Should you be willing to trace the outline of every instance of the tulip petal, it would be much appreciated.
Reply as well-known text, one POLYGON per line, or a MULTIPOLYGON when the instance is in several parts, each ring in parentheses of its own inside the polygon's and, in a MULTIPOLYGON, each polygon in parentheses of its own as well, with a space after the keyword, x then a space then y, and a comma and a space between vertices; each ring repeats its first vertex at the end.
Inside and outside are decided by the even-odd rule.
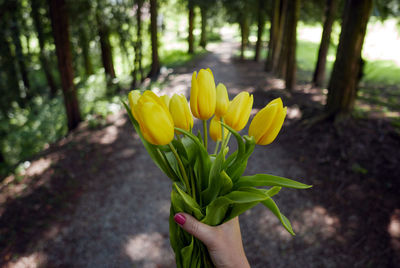
POLYGON ((199 116, 200 119, 204 120, 209 119, 213 115, 215 111, 216 101, 216 95, 215 84, 213 76, 210 72, 203 69, 202 68, 199 72, 197 79, 199 93, 197 96, 197 101, 199 116))
POLYGON ((138 120, 137 118, 137 114, 135 110, 135 106, 136 106, 139 99, 141 97, 140 90, 132 90, 128 95, 129 105, 131 109, 132 114, 135 119, 138 120))
POLYGON ((253 136, 254 137, 257 144, 259 143, 261 139, 266 133, 270 128, 276 116, 279 109, 277 102, 272 104, 269 104, 259 111, 254 117, 249 127, 249 136, 253 136))
POLYGON ((165 145, 169 143, 173 139, 174 135, 174 127, 173 122, 168 115, 163 108, 163 107, 152 102, 147 102, 140 105, 141 122, 140 126, 143 131, 143 134, 146 140, 149 138, 149 142, 158 145, 165 145))
POLYGON ((287 107, 284 107, 282 110, 278 111, 278 113, 271 125, 269 129, 263 137, 261 138, 259 143, 257 144, 263 145, 267 145, 273 142, 277 136, 281 129, 287 112, 287 107))
POLYGON ((197 100, 199 88, 198 89, 197 77, 197 73, 195 70, 192 75, 191 87, 190 98, 190 107, 193 114, 196 118, 199 118, 199 114, 197 100))
POLYGON ((220 83, 219 83, 216 89, 216 105, 215 114, 219 117, 223 117, 226 113, 229 106, 229 99, 228 95, 227 90, 224 84, 220 83))

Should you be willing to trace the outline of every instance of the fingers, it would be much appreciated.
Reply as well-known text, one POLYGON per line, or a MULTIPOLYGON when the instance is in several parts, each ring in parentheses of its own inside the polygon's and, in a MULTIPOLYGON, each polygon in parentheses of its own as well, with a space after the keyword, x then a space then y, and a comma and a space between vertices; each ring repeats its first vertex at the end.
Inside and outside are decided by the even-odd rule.
POLYGON ((216 229, 200 222, 190 215, 189 215, 185 213, 177 213, 174 217, 175 222, 179 224, 184 230, 191 234, 195 237, 202 241, 206 246, 212 245, 215 238, 216 229))

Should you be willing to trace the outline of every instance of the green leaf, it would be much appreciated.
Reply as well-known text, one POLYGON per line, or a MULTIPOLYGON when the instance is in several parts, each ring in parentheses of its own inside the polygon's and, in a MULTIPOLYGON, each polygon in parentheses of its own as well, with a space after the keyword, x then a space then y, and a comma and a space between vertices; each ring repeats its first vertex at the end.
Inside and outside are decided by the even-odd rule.
POLYGON ((227 169, 227 173, 231 178, 234 183, 238 180, 241 175, 242 175, 246 168, 248 160, 252 153, 255 147, 255 142, 254 137, 250 137, 246 135, 242 137, 245 139, 244 147, 244 152, 240 153, 238 152, 237 156, 233 162, 229 165, 227 169))
POLYGON ((203 178, 209 178, 211 163, 210 157, 204 146, 199 140, 198 138, 191 133, 185 130, 178 128, 175 127, 176 130, 182 133, 189 138, 196 144, 197 150, 197 157, 195 157, 201 160, 196 164, 198 165, 196 169, 201 169, 197 172, 201 174, 197 174, 196 173, 197 179, 197 180, 201 181, 201 190, 207 189, 208 187, 208 180, 203 178), (197 176, 201 175, 201 177, 197 176))
POLYGON ((206 211, 206 215, 203 219, 202 222, 212 226, 215 226, 222 223, 225 217, 227 211, 230 205, 231 203, 232 205, 232 200, 229 199, 223 196, 218 198, 212 202, 207 206, 206 211))
POLYGON ((184 207, 182 211, 186 213, 191 214, 196 218, 199 220, 201 220, 204 216, 199 205, 198 204, 193 198, 182 190, 181 189, 176 183, 173 184, 173 189, 179 194, 186 206, 184 207))
POLYGON ((263 189, 259 189, 261 190, 270 197, 272 197, 277 194, 279 193, 282 188, 283 187, 275 186, 267 190, 263 189))
POLYGON ((221 185, 221 189, 220 190, 219 195, 224 195, 231 191, 233 186, 233 183, 231 179, 223 169, 220 174, 221 185))
POLYGON ((192 267, 192 258, 196 256, 193 256, 194 238, 192 235, 192 239, 190 245, 187 246, 181 249, 181 253, 183 260, 183 267, 192 267))
POLYGON ((237 216, 249 208, 268 198, 265 194, 257 189, 253 188, 242 188, 238 190, 230 192, 230 193, 224 196, 220 196, 212 202, 210 204, 206 209, 206 215, 202 222, 208 224, 213 225, 217 225, 228 220, 237 216), (230 213, 226 215, 229 208, 232 208, 230 213))
POLYGON ((220 174, 224 158, 222 150, 217 156, 213 162, 212 162, 208 180, 208 188, 201 193, 202 195, 203 205, 207 205, 208 204, 217 197, 217 196, 220 191, 222 182, 220 179, 220 174))
POLYGON ((267 208, 271 210, 271 211, 281 222, 284 227, 288 232, 294 236, 295 234, 293 231, 292 227, 289 220, 282 214, 281 213, 278 207, 271 197, 267 199, 263 201, 262 200, 262 204, 266 206, 267 208))
POLYGON ((234 183, 234 189, 237 189, 243 187, 250 187, 271 186, 277 186, 298 189, 306 189, 312 187, 311 185, 307 185, 296 181, 281 177, 267 174, 255 174, 257 175, 249 176, 244 176, 239 178, 237 182, 234 183))
POLYGON ((140 138, 148 153, 154 162, 167 176, 173 180, 177 180, 177 177, 172 170, 168 165, 163 157, 161 152, 159 151, 157 146, 151 144, 145 140, 140 130, 139 123, 135 120, 129 107, 123 100, 122 102, 134 127, 140 138))

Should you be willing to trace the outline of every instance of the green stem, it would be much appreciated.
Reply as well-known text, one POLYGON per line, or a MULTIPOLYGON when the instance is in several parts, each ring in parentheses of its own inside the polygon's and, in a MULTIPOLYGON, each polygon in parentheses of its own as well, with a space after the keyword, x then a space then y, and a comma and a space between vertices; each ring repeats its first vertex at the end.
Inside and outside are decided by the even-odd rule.
POLYGON ((221 141, 218 140, 216 143, 214 154, 217 155, 218 149, 221 142, 221 141))
POLYGON ((196 197, 196 188, 194 179, 193 172, 190 172, 191 185, 192 189, 192 195, 193 199, 197 202, 196 197))
POLYGON ((165 155, 161 152, 159 148, 156 148, 157 152, 160 156, 163 161, 163 162, 165 166, 169 172, 172 177, 175 173, 170 166, 167 160, 165 155))
POLYGON ((177 160, 179 168, 180 168, 184 181, 186 188, 189 193, 191 192, 189 181, 187 175, 180 157, 176 150, 172 144, 173 143, 170 143, 168 144, 172 152, 177 160))
MULTIPOLYGON (((225 139, 224 130, 224 126, 221 124, 221 134, 222 146, 224 143, 224 137, 225 139)), ((224 121, 222 116, 220 119, 220 122, 223 123, 224 121)))
POLYGON ((203 125, 204 141, 204 145, 206 149, 207 152, 207 138, 208 140, 207 131, 207 121, 205 120, 203 120, 203 125))
POLYGON ((221 147, 221 150, 224 150, 227 145, 229 141, 231 136, 231 132, 230 131, 227 135, 227 137, 224 141, 224 142, 221 147))

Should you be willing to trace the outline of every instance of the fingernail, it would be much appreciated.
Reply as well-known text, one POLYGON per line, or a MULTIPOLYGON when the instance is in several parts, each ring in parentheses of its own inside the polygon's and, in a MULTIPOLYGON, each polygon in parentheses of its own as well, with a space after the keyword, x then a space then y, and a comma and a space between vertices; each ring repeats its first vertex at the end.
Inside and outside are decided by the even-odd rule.
POLYGON ((186 222, 186 218, 181 214, 180 215, 179 213, 174 216, 174 221, 180 225, 182 225, 186 222))

